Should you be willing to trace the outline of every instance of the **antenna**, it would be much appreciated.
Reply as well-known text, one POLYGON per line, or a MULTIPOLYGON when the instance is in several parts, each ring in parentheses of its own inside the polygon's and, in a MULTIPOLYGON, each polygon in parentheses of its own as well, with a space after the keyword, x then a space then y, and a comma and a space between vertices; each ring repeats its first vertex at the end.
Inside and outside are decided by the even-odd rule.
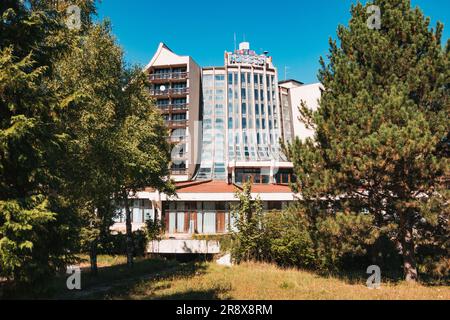
POLYGON ((246 42, 245 32, 243 35, 243 41, 246 42))
POLYGON ((234 32, 234 51, 238 50, 237 49, 237 45, 236 32, 234 32))

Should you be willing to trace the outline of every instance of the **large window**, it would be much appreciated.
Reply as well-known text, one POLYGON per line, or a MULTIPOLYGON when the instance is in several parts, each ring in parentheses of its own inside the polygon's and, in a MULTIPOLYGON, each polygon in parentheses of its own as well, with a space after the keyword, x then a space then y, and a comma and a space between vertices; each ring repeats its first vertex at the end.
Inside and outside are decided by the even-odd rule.
POLYGON ((295 180, 292 169, 279 169, 275 176, 276 183, 281 184, 288 184, 292 182, 295 182, 295 180))
POLYGON ((236 168, 235 175, 235 182, 238 184, 242 184, 248 181, 250 181, 256 184, 269 184, 270 180, 270 178, 268 170, 263 170, 259 168, 236 168))
MULTIPOLYGON (((132 199, 128 202, 130 203, 131 219, 132 223, 143 223, 148 220, 155 218, 153 209, 151 201, 147 199, 132 199)), ((120 223, 125 223, 125 207, 123 206, 119 206, 118 213, 114 219, 115 222, 120 223)))

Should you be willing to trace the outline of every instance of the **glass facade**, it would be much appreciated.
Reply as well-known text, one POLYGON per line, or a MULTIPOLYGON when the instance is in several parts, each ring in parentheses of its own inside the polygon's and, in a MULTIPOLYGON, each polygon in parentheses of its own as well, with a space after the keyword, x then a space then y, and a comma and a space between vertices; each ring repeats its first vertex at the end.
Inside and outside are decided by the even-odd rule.
MULTIPOLYGON (((231 213, 232 207, 238 203, 236 202, 210 201, 178 201, 174 202, 164 202, 164 211, 166 231, 170 234, 214 234, 227 233, 234 225, 234 220, 231 213)), ((288 206, 289 202, 283 201, 262 201, 263 211, 280 210, 288 206)))
MULTIPOLYGON (((224 68, 211 68, 203 69, 202 76, 202 86, 203 102, 202 106, 203 124, 203 134, 200 169, 195 179, 203 180, 226 180, 229 173, 230 164, 237 162, 276 162, 282 159, 279 142, 281 136, 279 96, 276 71, 271 62, 257 65, 248 65, 248 61, 260 62, 262 57, 248 52, 252 59, 235 60, 232 64, 226 59, 224 68)), ((274 181, 271 176, 268 183, 274 181)), ((266 56, 264 62, 270 61, 266 56)), ((262 181, 266 181, 265 177, 262 181)))
POLYGON ((202 81, 203 86, 202 90, 203 96, 203 120, 201 158, 201 163, 197 179, 203 179, 226 180, 226 170, 225 139, 227 122, 226 117, 226 97, 225 74, 223 69, 217 70, 209 70, 203 72, 202 81))
POLYGON ((228 161, 270 161, 272 160, 279 161, 280 157, 280 152, 279 139, 281 132, 278 124, 279 122, 278 87, 276 83, 275 71, 238 68, 228 68, 228 97, 228 156, 228 161))

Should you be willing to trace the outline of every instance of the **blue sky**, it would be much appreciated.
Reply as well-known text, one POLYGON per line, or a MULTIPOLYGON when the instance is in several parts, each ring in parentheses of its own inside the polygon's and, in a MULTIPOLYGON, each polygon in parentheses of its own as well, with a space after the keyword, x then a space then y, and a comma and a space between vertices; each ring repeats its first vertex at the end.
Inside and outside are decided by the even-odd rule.
MULTIPOLYGON (((268 50, 279 70, 280 80, 285 78, 285 66, 288 67, 287 78, 294 78, 307 83, 317 82, 318 58, 327 54, 329 37, 336 38, 336 31, 338 24, 346 24, 350 17, 349 9, 354 0, 306 0, 260 1, 168 0, 103 0, 99 7, 99 19, 110 18, 114 33, 125 51, 127 62, 144 65, 148 63, 160 42, 164 42, 178 54, 192 56, 200 66, 222 66, 224 50, 230 51, 234 50, 234 32, 239 42, 245 39, 250 42, 251 48, 258 52, 268 50)), ((448 39, 450 35, 450 0, 412 0, 412 5, 418 5, 431 20, 433 27, 438 20, 445 24, 444 39, 448 39)))

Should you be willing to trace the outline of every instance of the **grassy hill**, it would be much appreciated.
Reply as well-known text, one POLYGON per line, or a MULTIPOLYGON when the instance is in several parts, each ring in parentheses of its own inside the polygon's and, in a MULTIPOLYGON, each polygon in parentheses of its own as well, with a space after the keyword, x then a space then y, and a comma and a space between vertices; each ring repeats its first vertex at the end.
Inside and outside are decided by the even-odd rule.
MULTIPOLYGON (((413 285, 400 281, 382 279, 381 289, 368 289, 365 284, 367 276, 363 270, 360 275, 353 275, 353 277, 323 276, 307 271, 288 269, 281 269, 273 265, 266 264, 248 263, 237 266, 227 267, 220 266, 214 263, 200 262, 181 263, 173 260, 143 259, 137 261, 134 269, 130 271, 126 268, 123 257, 112 258, 103 256, 98 260, 101 267, 98 277, 92 277, 87 270, 82 272, 82 291, 69 292, 65 290, 59 290, 52 298, 87 299, 245 299, 365 299, 450 299, 450 285, 425 284, 421 283, 413 285)), ((65 286, 65 279, 59 279, 54 285, 60 289, 65 286)))

